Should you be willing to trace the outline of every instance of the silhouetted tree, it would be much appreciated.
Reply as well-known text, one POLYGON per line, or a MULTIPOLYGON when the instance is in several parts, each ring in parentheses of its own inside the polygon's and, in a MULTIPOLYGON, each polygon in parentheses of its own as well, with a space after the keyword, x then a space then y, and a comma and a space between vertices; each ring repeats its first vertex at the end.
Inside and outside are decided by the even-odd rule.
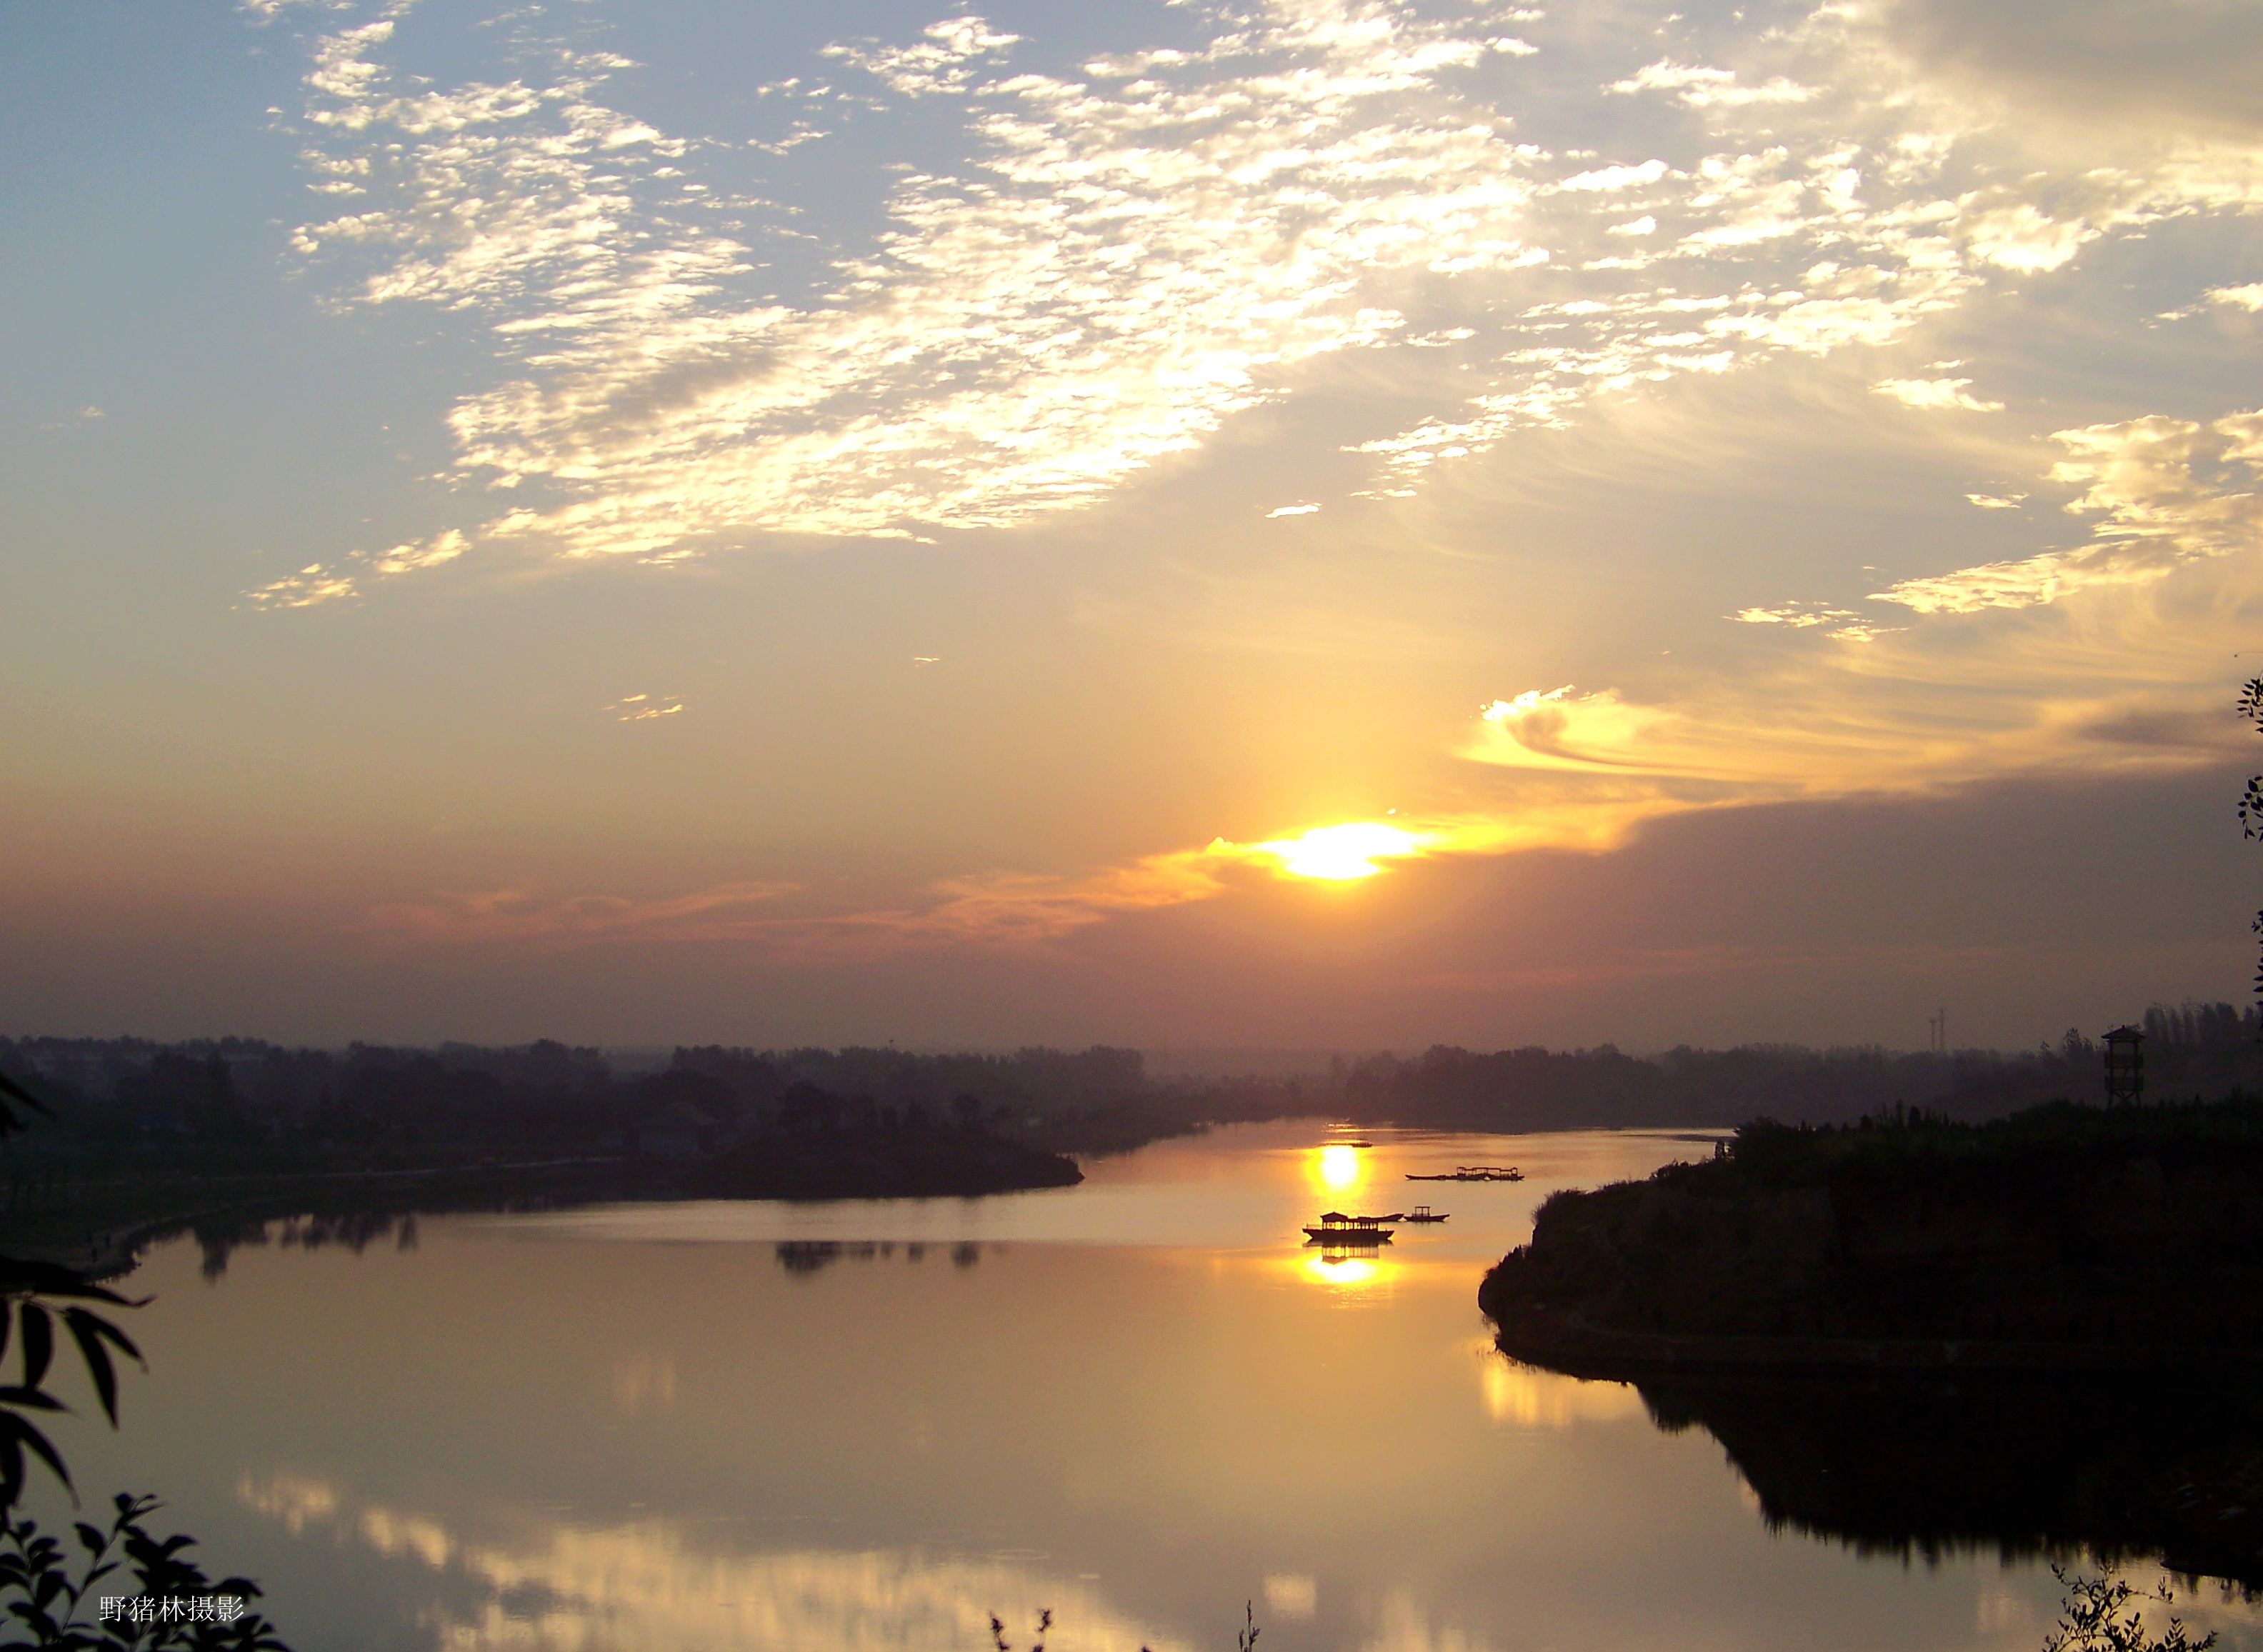
MULTIPOLYGON (((2263 773, 2248 777, 2238 809, 2245 838, 2263 838, 2263 773)), ((2238 703, 2238 711, 2259 732, 2263 732, 2263 677, 2251 678, 2242 689, 2238 703)), ((2259 958, 2254 985, 2259 1006, 2263 1006, 2263 958, 2259 958)), ((2252 931, 2263 939, 2263 911, 2258 912, 2251 925, 2252 931)))

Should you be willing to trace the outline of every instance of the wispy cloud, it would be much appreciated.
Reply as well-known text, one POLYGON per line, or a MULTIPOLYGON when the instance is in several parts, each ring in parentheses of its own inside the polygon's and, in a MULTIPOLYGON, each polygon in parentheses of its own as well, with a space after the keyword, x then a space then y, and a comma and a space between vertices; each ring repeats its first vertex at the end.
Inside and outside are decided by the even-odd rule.
POLYGON ((1727 672, 1681 675, 1669 691, 1641 702, 1610 690, 1532 689, 1488 706, 1466 755, 1502 768, 1590 776, 1629 822, 1695 807, 1883 791, 1924 792, 2014 774, 2151 771, 2224 760, 2236 737, 2218 661, 2245 642, 2244 603, 2263 566, 2263 500, 2252 487, 2263 465, 2263 415, 2246 413, 2204 424, 2158 417, 2064 431, 2052 480, 2079 489, 2065 509, 2092 521, 2087 545, 1897 582, 1872 598, 1908 610, 1910 623, 1884 628, 1847 609, 1812 601, 1747 608, 1732 617, 1780 631, 1784 648, 1727 672))
MULTIPOLYGON (((2065 508, 2071 514, 2097 516, 2090 545, 1898 582, 1875 597, 1924 613, 1969 613, 1986 609, 2050 603, 2086 587, 2156 580, 2189 561, 2254 551, 2263 541, 2263 499, 2242 486, 2227 487, 2211 479, 2211 473, 2263 481, 2263 414, 2246 412, 2207 425, 2157 416, 2056 433, 2071 456, 2053 466, 2051 480, 2083 489, 2065 508)), ((2017 502, 1968 496, 1992 505, 2017 502)))
POLYGON ((1931 379, 1889 379, 1872 384, 1873 393, 1887 395, 1912 408, 1925 410, 2001 411, 2003 402, 1983 400, 1970 393, 1970 378, 1939 378, 1931 379))
MULTIPOLYGON (((1590 85, 1595 98, 1669 101, 1683 113, 1674 144, 1621 159, 1551 149, 1513 91, 1488 90, 1482 65, 1568 62, 1565 49, 1498 32, 1539 18, 1482 5, 1451 21, 1384 0, 1271 0, 1189 47, 1094 59, 1072 77, 1020 66, 1021 41, 972 16, 941 21, 908 43, 835 46, 835 65, 877 96, 953 112, 965 146, 906 171, 887 200, 887 228, 866 249, 837 256, 806 300, 780 298, 750 246, 801 233, 763 201, 710 187, 702 135, 666 133, 604 101, 619 57, 555 47, 555 72, 437 85, 403 69, 390 13, 319 36, 299 127, 325 212, 297 234, 301 256, 336 270, 341 303, 427 303, 481 317, 505 369, 501 384, 458 404, 452 419, 460 473, 514 501, 464 532, 539 551, 670 559, 764 533, 926 537, 939 528, 1008 525, 1095 502, 1160 459, 1200 445, 1231 415, 1293 391, 1327 357, 1416 343, 1415 314, 1464 323, 1460 377, 1393 368, 1435 410, 1349 445, 1378 470, 1370 497, 1406 497, 1433 468, 1488 450, 1522 427, 1565 423, 1589 398, 1794 355, 1889 343, 1996 278, 2061 271, 2097 237, 2195 211, 2250 211, 2263 199, 2263 163, 2232 142, 2051 157, 2004 118, 1933 88, 1863 8, 1826 8, 1796 30, 1722 32, 1712 61, 1631 60, 1590 85), (733 230, 724 208, 770 227, 733 230)), ((422 562, 297 574, 257 596, 288 607, 422 562)), ((1951 381, 1892 380, 1926 406, 1987 407, 1951 381)), ((829 105, 809 104, 795 130, 821 133, 829 105)))
POLYGON ((450 528, 421 541, 406 542, 379 552, 353 552, 336 564, 315 563, 245 593, 243 605, 257 610, 307 608, 362 596, 370 580, 441 566, 458 559, 469 546, 464 532, 450 528))
POLYGON ((367 924, 373 932, 423 941, 571 943, 616 941, 710 941, 742 939, 763 933, 766 920, 762 910, 794 891, 794 884, 772 882, 740 882, 722 884, 681 896, 651 900, 608 896, 550 898, 510 890, 437 896, 424 901, 386 904, 371 911, 367 924))

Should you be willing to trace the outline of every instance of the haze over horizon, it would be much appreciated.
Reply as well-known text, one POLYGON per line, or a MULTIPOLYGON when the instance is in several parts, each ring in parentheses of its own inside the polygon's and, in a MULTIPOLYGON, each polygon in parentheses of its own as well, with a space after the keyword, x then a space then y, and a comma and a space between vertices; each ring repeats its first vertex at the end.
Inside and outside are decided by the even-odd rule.
POLYGON ((2232 709, 2262 643, 2263 34, 2252 0, 1688 4, 1427 0, 1128 0, 1104 7, 251 0, 0 12, 1 238, 14 299, 0 325, 0 1032, 374 1041, 1298 1049, 1871 1042, 1915 1049, 1942 1004, 1956 1044, 2023 1048, 2183 998, 2244 998, 2262 862, 2233 812, 2257 741, 2232 709))

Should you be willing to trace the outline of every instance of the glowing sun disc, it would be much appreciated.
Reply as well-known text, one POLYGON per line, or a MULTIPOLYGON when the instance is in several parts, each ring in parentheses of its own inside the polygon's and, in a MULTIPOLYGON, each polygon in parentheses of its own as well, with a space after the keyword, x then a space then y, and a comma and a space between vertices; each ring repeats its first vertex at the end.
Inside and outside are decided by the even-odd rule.
POLYGON ((1366 878, 1380 871, 1376 860, 1410 856, 1421 851, 1424 840, 1420 835, 1385 823, 1353 822, 1309 830, 1295 837, 1256 844, 1258 849, 1272 856, 1284 872, 1301 877, 1334 881, 1366 878))

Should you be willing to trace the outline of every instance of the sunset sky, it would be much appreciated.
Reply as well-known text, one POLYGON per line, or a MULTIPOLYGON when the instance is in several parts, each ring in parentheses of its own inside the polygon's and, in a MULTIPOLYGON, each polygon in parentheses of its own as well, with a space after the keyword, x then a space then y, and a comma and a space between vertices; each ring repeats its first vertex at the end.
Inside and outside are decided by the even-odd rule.
POLYGON ((1919 1048, 1944 1006, 1953 1042, 2017 1047, 2137 1014, 2153 999, 2245 997, 2263 866, 2233 810, 2259 741, 2232 708, 2263 652, 2263 8, 2249 0, 1621 4, 1617 0, 1094 0, 994 4, 280 0, 86 4, 0 8, 0 1031, 343 1039, 1321 1047, 1863 1041, 1919 1048))

